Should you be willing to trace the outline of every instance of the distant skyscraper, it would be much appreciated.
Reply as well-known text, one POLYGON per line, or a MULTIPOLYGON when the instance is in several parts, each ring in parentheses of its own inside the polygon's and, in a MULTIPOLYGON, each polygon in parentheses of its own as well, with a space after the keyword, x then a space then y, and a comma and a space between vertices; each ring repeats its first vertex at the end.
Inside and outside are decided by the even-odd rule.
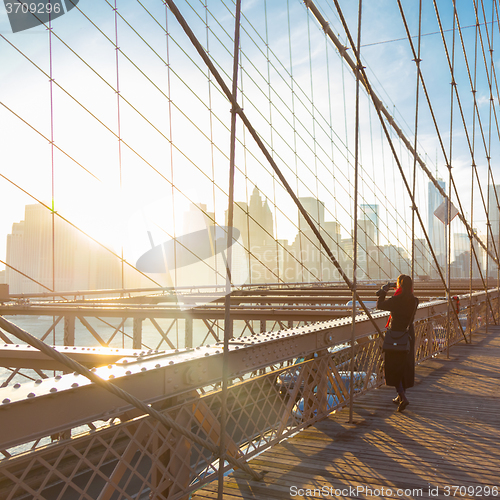
POLYGON ((44 292, 49 290, 60 291, 113 288, 121 288, 120 267, 119 259, 94 243, 61 218, 52 216, 51 212, 43 205, 26 205, 24 221, 13 224, 12 232, 7 238, 7 261, 6 280, 10 287, 10 293, 25 293, 44 292))
MULTIPOLYGON (((439 220, 434 214, 435 210, 443 203, 444 199, 432 182, 428 182, 428 235, 433 249, 441 264, 445 258, 445 227, 442 221, 439 220)), ((444 181, 438 179, 437 182, 440 187, 444 190, 446 185, 444 181)))
POLYGON ((379 244, 379 204, 360 204, 360 221, 371 221, 373 225, 367 225, 373 229, 373 234, 370 234, 371 242, 369 242, 369 246, 373 245, 378 246, 379 244))
MULTIPOLYGON (((298 215, 298 227, 299 231, 295 239, 294 246, 294 250, 300 264, 296 266, 296 273, 297 281, 309 282, 313 282, 323 278, 324 263, 328 262, 321 253, 320 244, 312 229, 299 210, 298 215)), ((313 197, 299 197, 300 202, 310 217, 315 227, 325 234, 324 221, 325 206, 323 202, 313 197)))
MULTIPOLYGON (((269 283, 277 281, 280 269, 284 269, 282 261, 278 264, 278 246, 274 238, 273 217, 272 212, 266 199, 262 199, 259 189, 255 186, 248 204, 244 202, 236 202, 234 208, 233 224, 241 233, 243 244, 249 254, 249 275, 252 283, 269 283)), ((226 210, 226 224, 228 214, 226 210)))
POLYGON ((500 201, 500 185, 489 185, 489 198, 488 215, 493 235, 498 236, 500 231, 499 222, 500 217, 499 208, 497 202, 497 196, 500 201), (494 194, 496 190, 496 195, 494 194))
MULTIPOLYGON (((323 202, 313 197, 300 197, 299 200, 304 208, 312 219, 316 226, 324 224, 324 217, 325 207, 323 202)), ((310 226, 299 211, 299 231, 305 231, 310 230, 310 226)))
POLYGON ((248 210, 251 217, 249 223, 250 241, 250 245, 260 245, 271 244, 274 242, 273 217, 272 213, 267 201, 267 197, 263 202, 259 189, 255 187, 250 198, 249 206, 248 210))
MULTIPOLYGON (((495 254, 495 246, 497 251, 500 255, 500 226, 499 228, 500 220, 500 216, 499 207, 497 201, 497 197, 500 201, 500 185, 489 185, 488 200, 488 218, 491 225, 491 234, 488 229, 488 241, 491 253, 495 254), (493 241, 491 236, 491 235, 493 235, 493 241)), ((493 260, 489 257, 488 266, 488 272, 490 276, 497 276, 497 267, 493 260)))
POLYGON ((414 271, 415 277, 419 277, 425 279, 429 277, 430 266, 429 257, 429 251, 427 241, 424 239, 418 239, 416 238, 414 242, 414 271))
POLYGON ((459 255, 470 252, 470 241, 469 237, 467 233, 454 233, 453 236, 454 250, 453 254, 455 259, 457 259, 459 255))

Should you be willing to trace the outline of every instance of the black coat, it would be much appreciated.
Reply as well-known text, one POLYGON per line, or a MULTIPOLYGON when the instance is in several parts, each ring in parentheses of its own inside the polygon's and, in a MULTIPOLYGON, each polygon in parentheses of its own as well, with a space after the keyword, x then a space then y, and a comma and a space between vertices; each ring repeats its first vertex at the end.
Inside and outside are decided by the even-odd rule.
MULTIPOLYGON (((386 384, 397 387, 400 381, 403 383, 403 387, 406 389, 414 386, 415 354, 415 336, 413 324, 409 327, 410 335, 410 352, 386 351, 384 369, 386 384)), ((387 327, 397 331, 402 331, 407 328, 415 309, 419 302, 418 299, 411 294, 400 294, 386 299, 386 293, 382 292, 377 301, 377 309, 391 311, 391 318, 387 327)))

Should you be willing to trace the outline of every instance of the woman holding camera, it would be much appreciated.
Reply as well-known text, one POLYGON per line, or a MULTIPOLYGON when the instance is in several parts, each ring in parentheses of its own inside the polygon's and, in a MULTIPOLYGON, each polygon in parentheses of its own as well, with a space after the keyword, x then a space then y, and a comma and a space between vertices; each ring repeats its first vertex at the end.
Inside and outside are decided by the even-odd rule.
POLYGON ((399 331, 409 330, 410 342, 410 351, 385 350, 385 384, 395 386, 398 396, 392 401, 398 405, 397 411, 402 412, 409 404, 405 391, 414 385, 414 377, 415 355, 414 351, 415 341, 415 335, 413 325, 413 319, 419 300, 413 295, 412 280, 409 276, 401 274, 397 279, 396 288, 393 296, 386 299, 387 292, 392 284, 384 285, 378 292, 377 309, 391 311, 386 327, 392 330, 399 331))

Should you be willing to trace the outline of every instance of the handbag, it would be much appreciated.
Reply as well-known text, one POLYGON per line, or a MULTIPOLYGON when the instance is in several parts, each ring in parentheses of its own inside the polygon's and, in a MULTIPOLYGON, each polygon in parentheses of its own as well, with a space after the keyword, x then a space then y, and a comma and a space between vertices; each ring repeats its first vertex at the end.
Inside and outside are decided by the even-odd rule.
POLYGON ((399 331, 388 329, 387 330, 384 337, 383 347, 383 351, 389 351, 410 352, 410 334, 409 329, 413 322, 414 317, 417 309, 416 305, 411 318, 408 327, 403 331, 399 331))
POLYGON ((399 331, 388 329, 385 333, 383 348, 384 351, 395 351, 410 352, 410 336, 408 328, 403 331, 399 331))

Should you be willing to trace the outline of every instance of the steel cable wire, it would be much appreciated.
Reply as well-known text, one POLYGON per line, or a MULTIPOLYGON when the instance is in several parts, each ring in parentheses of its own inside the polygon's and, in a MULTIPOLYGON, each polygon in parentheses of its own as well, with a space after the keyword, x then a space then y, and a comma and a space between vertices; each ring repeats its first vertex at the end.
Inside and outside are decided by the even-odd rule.
MULTIPOLYGON (((434 108, 430 100, 430 98, 424 78, 419 67, 420 77, 420 81, 424 92, 433 121, 437 136, 446 164, 449 163, 448 158, 442 138, 442 135, 434 112, 434 108)), ((417 56, 410 33, 405 15, 400 1, 398 0, 398 4, 409 42, 414 58, 417 59, 417 56)), ((457 201, 459 205, 460 214, 465 221, 465 217, 458 191, 452 174, 451 182, 452 181, 457 201)), ((473 246, 474 256, 480 272, 484 287, 486 290, 486 285, 482 276, 481 267, 479 264, 479 257, 478 257, 474 247, 473 246)), ((464 224, 472 241, 473 238, 473 231, 468 224, 464 224)), ((443 191, 444 196, 446 200, 448 198, 443 191)))
MULTIPOLYGON (((311 100, 311 104, 313 112, 317 112, 319 116, 322 116, 322 114, 314 104, 311 100)), ((315 175, 315 179, 316 179, 320 182, 321 182, 318 177, 319 176, 315 175)), ((315 153, 315 162, 318 158, 316 154, 315 153)), ((313 124, 316 125, 317 121, 313 121, 313 124)), ((269 57, 266 57, 266 59, 269 63, 269 57)), ((281 99, 278 93, 277 95, 278 99, 281 99)), ((310 138, 314 139, 314 133, 310 138)), ((315 145, 316 148, 316 141, 312 140, 315 145)), ((295 116, 294 114, 294 119, 299 119, 295 116)), ((405 222, 405 218, 403 218, 403 223, 405 222)), ((259 72, 258 68, 256 68, 257 72, 259 72)), ((352 184, 349 180, 349 184, 352 185, 352 184)), ((269 44, 266 43, 267 48, 269 44)), ((295 96, 296 94, 297 93, 292 94, 295 96)), ((388 197, 386 200, 389 201, 388 197)), ((295 129, 295 124, 294 126, 294 131, 295 129)), ((325 188, 324 184, 322 184, 325 188)), ((280 112, 279 109, 278 112, 280 112)), ((366 171, 363 172, 366 173, 366 171)), ((374 181, 373 184, 375 184, 374 181)))
MULTIPOLYGON (((362 74, 364 80, 364 84, 368 89, 373 101, 388 143, 391 149, 394 160, 396 162, 406 189, 414 207, 415 205, 411 191, 400 162, 398 155, 397 155, 387 127, 382 116, 382 107, 377 103, 379 102, 372 90, 363 68, 362 67, 358 69, 362 74)), ((333 0, 335 4, 343 23, 344 29, 354 52, 356 50, 355 45, 350 33, 349 29, 337 0, 333 0)), ((416 213, 422 230, 425 236, 434 259, 437 265, 437 258, 430 243, 430 240, 418 210, 417 208, 416 213)), ((325 22, 315 8, 312 0, 307 0, 308 7, 316 10, 315 15, 317 15, 320 22, 324 24, 325 22)), ((449 289, 438 265, 438 270, 442 282, 447 292, 450 301, 451 299, 449 289)), ((457 311, 453 307, 453 312, 462 333, 467 344, 467 338, 466 338, 459 321, 457 311)))
MULTIPOLYGON (((472 161, 476 161, 472 155, 472 151, 470 137, 468 130, 460 97, 458 90, 458 86, 452 74, 452 86, 457 100, 457 104, 459 109, 464 131, 466 138, 468 147, 472 157, 472 161)), ((452 73, 452 64, 444 35, 444 32, 442 32, 442 38, 444 49, 450 70, 452 73)), ((485 201, 480 181, 478 177, 478 186, 485 214, 488 214, 488 208, 485 201)), ((440 29, 442 30, 442 25, 436 0, 433 0, 437 19, 440 29)), ((494 249, 497 262, 500 260, 498 252, 495 244, 494 249)), ((483 140, 483 145, 486 145, 483 132, 482 134, 483 140)), ((491 228, 486 227, 491 232, 491 228)), ((456 14, 453 19, 456 20, 456 14)), ((455 8, 453 12, 457 12, 455 8)), ((448 163, 450 165, 451 158, 448 163)), ((478 116, 478 123, 480 120, 478 116)), ((469 75, 470 77, 470 72, 468 70, 469 75)))
POLYGON ((317 174, 316 177, 317 179, 317 174))

